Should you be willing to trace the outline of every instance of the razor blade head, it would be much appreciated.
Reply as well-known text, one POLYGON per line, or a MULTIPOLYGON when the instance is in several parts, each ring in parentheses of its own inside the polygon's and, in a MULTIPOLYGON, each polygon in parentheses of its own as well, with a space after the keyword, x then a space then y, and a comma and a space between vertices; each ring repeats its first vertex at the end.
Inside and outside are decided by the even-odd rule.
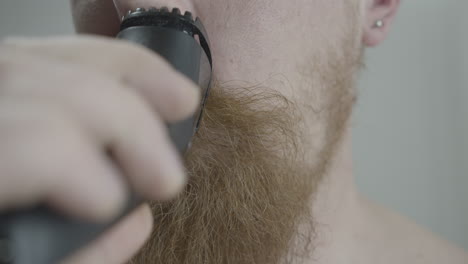
POLYGON ((172 139, 179 151, 183 153, 189 148, 192 137, 198 130, 211 86, 213 64, 212 59, 208 36, 200 18, 194 18, 191 12, 182 13, 177 7, 170 10, 166 7, 161 8, 138 8, 134 10, 130 10, 122 19, 120 31, 117 37, 121 39, 125 39, 135 43, 140 44, 152 50, 160 55, 168 61, 174 68, 196 83, 200 87, 201 97, 202 99, 198 110, 191 120, 187 120, 179 124, 169 124, 169 131, 172 139))

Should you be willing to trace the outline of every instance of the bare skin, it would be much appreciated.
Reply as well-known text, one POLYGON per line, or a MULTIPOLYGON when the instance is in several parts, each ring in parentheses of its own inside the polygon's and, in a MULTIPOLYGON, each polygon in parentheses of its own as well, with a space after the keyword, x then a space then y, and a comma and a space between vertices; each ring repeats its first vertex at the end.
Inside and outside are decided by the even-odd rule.
MULTIPOLYGON (((182 166, 163 129, 163 122, 181 119, 194 111, 197 100, 196 89, 158 57, 141 48, 94 37, 42 40, 11 40, 1 46, 0 59, 2 74, 8 77, 2 84, 1 92, 10 100, 0 101, 0 128, 17 124, 18 129, 11 132, 7 142, 13 142, 18 155, 10 156, 0 179, 0 209, 29 205, 44 201, 64 212, 79 217, 97 221, 108 219, 119 210, 126 192, 121 179, 126 176, 134 188, 150 200, 165 200, 174 197, 183 187, 185 180, 182 166), (47 163, 29 144, 43 144, 50 142, 42 147, 57 157, 64 157, 61 163, 47 163), (82 180, 79 187, 72 176, 62 179, 58 164, 74 164, 82 180), (123 174, 101 157, 105 147, 110 147, 122 156, 113 162, 124 169, 123 174), (151 72, 135 71, 131 61, 147 65, 151 72), (25 126, 31 131, 42 131, 44 136, 19 133, 25 126), (2 175, 27 175, 26 178, 7 178, 2 175), (61 145, 77 146, 73 153, 61 145), (69 92, 78 89, 82 92, 70 96, 69 92), (52 176, 36 178, 41 172, 50 176, 52 170, 52 176), (155 67, 161 74, 154 78, 155 67), (127 110, 115 115, 119 108, 127 110), (138 130, 127 129, 135 126, 142 128, 138 130), (77 167, 76 161, 85 162, 77 167), (105 175, 98 178, 90 175, 105 175)), ((336 52, 338 58, 346 58, 341 44, 349 45, 356 54, 365 46, 376 46, 385 39, 399 5, 400 0, 257 0, 216 1, 208 0, 134 0, 71 1, 78 32, 112 36, 117 32, 120 15, 129 9, 144 6, 175 6, 191 11, 203 19, 211 38, 217 77, 220 81, 240 80, 250 83, 265 83, 296 102, 305 114, 327 97, 327 90, 310 90, 325 83, 308 75, 309 60, 315 61, 318 68, 328 62, 327 47, 336 52), (384 26, 377 28, 374 21, 384 20, 384 26), (347 31, 357 32, 343 42, 347 31), (358 7, 350 14, 349 2, 358 7), (271 76, 279 74, 282 78, 271 81, 271 76)), ((418 227, 410 221, 365 199, 357 192, 352 172, 350 132, 347 128, 332 159, 330 167, 311 204, 316 225, 315 252, 305 263, 442 263, 467 264, 468 256, 462 250, 418 227)), ((142 207, 103 237, 69 259, 65 263, 123 263, 132 257, 148 237, 152 226, 151 215, 146 207, 142 207)), ((306 157, 312 165, 318 159, 327 120, 305 120, 302 129, 306 132, 306 157)))
POLYGON ((321 245, 314 256, 316 260, 308 262, 313 264, 330 263, 380 263, 384 264, 397 263, 454 263, 461 264, 468 263, 468 255, 459 247, 435 235, 395 212, 371 201, 359 194, 354 182, 352 171, 351 147, 349 134, 335 162, 330 178, 320 188, 317 201, 314 205, 318 222, 323 224, 319 232, 318 244, 321 245))

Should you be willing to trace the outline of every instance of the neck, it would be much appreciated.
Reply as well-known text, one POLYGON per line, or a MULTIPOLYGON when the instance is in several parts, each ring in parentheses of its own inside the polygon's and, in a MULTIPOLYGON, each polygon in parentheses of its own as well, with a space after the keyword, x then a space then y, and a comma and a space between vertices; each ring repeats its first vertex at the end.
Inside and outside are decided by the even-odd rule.
POLYGON ((353 229, 354 223, 358 218, 359 214, 359 197, 353 175, 353 171, 351 149, 351 134, 348 129, 345 135, 342 142, 337 148, 335 157, 330 165, 328 172, 318 189, 312 207, 314 218, 316 237, 314 252, 312 254, 313 258, 305 263, 338 263, 338 260, 350 253, 352 245, 346 242, 351 241, 350 236, 353 229))

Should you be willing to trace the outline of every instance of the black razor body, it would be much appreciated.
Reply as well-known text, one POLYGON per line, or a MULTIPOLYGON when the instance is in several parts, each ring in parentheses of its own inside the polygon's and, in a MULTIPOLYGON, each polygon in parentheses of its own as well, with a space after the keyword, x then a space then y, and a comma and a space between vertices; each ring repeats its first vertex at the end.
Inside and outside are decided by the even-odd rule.
POLYGON ((170 135, 178 150, 182 153, 188 148, 191 139, 198 127, 200 119, 202 115, 204 105, 209 93, 212 69, 212 60, 207 35, 203 26, 199 19, 194 20, 190 12, 186 12, 183 16, 178 8, 174 8, 171 13, 167 8, 158 9, 152 8, 147 10, 143 9, 138 9, 134 12, 130 12, 124 17, 121 26, 120 32, 116 37, 123 39, 142 45, 152 50, 164 58, 178 71, 199 85, 201 94, 202 101, 198 110, 194 116, 181 122, 168 125, 170 135))
MULTIPOLYGON (((147 10, 139 8, 134 11, 130 11, 123 19, 120 32, 116 37, 125 40, 142 45, 154 51, 164 58, 178 71, 199 85, 202 100, 200 106, 195 115, 181 122, 167 125, 173 142, 182 155, 189 147, 190 141, 198 127, 211 83, 212 61, 208 38, 200 19, 193 19, 191 14, 187 12, 183 15, 175 8, 171 12, 166 8, 157 9, 153 8, 147 10)), ((59 214, 44 206, 31 209, 15 211, 0 215, 0 264, 47 264, 56 263, 95 239, 127 215, 144 201, 133 195, 129 199, 125 210, 115 220, 105 224, 94 224, 73 219, 59 214)))

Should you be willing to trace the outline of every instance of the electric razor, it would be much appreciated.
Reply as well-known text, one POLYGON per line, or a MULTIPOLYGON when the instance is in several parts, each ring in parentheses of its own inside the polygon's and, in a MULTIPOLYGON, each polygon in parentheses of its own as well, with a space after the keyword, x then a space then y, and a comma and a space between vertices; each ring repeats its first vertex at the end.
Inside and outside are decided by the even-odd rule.
MULTIPOLYGON (((182 155, 190 146, 191 139, 198 129, 204 106, 210 90, 212 75, 212 60, 208 36, 204 27, 199 18, 194 18, 190 12, 181 13, 179 9, 175 8, 171 10, 164 7, 159 9, 155 8, 146 9, 140 8, 128 12, 122 19, 120 31, 117 38, 145 46, 162 56, 176 69, 194 82, 199 86, 202 99, 199 108, 195 114, 186 120, 172 124, 167 124, 171 139, 182 155)), ((95 224, 76 220, 59 214, 44 206, 40 206, 32 209, 19 210, 0 214, 0 264, 46 264, 57 263, 95 239, 144 202, 134 194, 129 200, 125 210, 114 220, 106 224, 95 224)))

